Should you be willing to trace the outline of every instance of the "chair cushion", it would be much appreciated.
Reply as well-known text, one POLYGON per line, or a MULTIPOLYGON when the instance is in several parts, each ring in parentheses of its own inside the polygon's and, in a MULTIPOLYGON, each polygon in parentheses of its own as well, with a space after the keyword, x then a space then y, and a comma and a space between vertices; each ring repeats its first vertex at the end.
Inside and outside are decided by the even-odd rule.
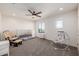
POLYGON ((13 41, 14 43, 18 43, 23 41, 20 39, 18 40, 13 41))

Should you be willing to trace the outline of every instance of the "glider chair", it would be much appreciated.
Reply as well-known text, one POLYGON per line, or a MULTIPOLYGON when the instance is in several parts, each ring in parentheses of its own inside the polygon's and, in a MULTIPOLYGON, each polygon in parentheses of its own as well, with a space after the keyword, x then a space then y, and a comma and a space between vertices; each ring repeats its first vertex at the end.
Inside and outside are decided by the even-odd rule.
POLYGON ((4 31, 6 32, 3 32, 5 39, 5 40, 9 40, 11 46, 16 46, 16 47, 21 44, 22 44, 22 39, 19 39, 14 33, 9 31, 4 31))

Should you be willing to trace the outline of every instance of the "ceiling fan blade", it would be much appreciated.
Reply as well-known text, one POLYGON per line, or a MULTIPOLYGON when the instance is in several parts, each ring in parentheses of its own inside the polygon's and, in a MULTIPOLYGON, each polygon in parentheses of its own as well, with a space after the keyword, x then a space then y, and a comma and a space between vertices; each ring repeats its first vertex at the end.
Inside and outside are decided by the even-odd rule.
POLYGON ((39 11, 41 12, 35 13, 37 14, 41 14, 43 12, 39 11))
POLYGON ((36 15, 34 16, 40 17, 42 16, 36 15))
POLYGON ((31 13, 32 15, 32 11, 31 10, 27 10, 31 13))

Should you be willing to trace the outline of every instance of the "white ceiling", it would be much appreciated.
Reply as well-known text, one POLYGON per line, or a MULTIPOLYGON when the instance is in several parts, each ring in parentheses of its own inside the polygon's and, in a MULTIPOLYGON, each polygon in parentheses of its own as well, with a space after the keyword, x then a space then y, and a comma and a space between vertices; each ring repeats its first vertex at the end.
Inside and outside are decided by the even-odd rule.
POLYGON ((33 18, 36 19, 38 19, 45 18, 49 16, 51 16, 65 12, 72 10, 77 8, 77 4, 73 3, 3 3, 5 4, 0 4, 0 13, 1 11, 2 15, 13 16, 12 14, 14 14, 15 17, 22 17, 27 19, 32 20, 32 16, 27 16, 24 14, 30 14, 28 11, 28 9, 35 10, 37 12, 42 11, 42 14, 39 15, 43 16, 41 18, 37 17, 33 18), (62 12, 61 10, 60 12, 59 8, 63 8, 62 12))

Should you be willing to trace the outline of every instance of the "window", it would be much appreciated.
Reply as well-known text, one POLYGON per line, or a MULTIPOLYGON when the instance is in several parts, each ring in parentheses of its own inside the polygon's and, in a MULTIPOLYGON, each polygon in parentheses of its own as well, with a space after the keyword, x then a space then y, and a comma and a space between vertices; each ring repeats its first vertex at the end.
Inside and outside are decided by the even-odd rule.
POLYGON ((38 27, 38 32, 41 33, 45 33, 45 23, 43 22, 39 22, 38 27))
POLYGON ((56 24, 56 28, 63 28, 63 21, 57 21, 56 24))

